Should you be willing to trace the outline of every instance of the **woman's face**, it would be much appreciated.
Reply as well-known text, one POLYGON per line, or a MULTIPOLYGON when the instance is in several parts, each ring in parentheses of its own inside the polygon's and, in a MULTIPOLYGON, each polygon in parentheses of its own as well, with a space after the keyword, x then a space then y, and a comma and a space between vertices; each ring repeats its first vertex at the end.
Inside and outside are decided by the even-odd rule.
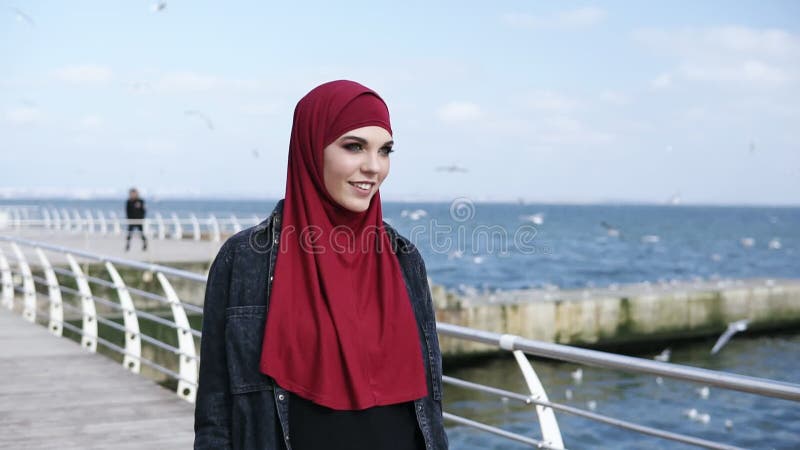
POLYGON ((377 126, 368 126, 349 131, 345 133, 324 149, 323 164, 323 175, 325 187, 333 199, 344 208, 354 212, 362 212, 368 209, 371 200, 383 181, 388 175, 390 166, 389 155, 392 151, 393 142, 392 137, 384 128, 377 126))

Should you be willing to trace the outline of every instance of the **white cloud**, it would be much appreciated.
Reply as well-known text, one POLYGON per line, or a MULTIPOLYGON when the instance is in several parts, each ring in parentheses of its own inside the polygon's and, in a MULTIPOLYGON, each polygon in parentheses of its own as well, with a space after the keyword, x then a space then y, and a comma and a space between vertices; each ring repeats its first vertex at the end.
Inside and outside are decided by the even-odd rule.
POLYGON ((251 80, 227 79, 218 76, 188 71, 183 71, 179 72, 173 72, 164 74, 155 84, 155 89, 159 91, 174 92, 203 92, 224 89, 253 90, 259 88, 259 83, 251 80))
POLYGON ((549 111, 554 112, 567 112, 573 110, 579 106, 579 102, 573 99, 553 91, 543 90, 530 92, 521 96, 519 101, 526 107, 532 109, 549 111))
POLYGON ((617 91, 609 90, 603 90, 599 95, 599 99, 604 102, 617 105, 624 105, 629 103, 630 101, 629 97, 625 94, 617 91))
POLYGON ((81 129, 88 130, 95 130, 101 128, 104 123, 104 120, 101 116, 92 114, 82 117, 79 121, 79 125, 81 129))
POLYGON ((56 78, 65 82, 86 84, 105 83, 112 79, 113 73, 111 69, 105 66, 90 64, 85 65, 73 65, 60 68, 55 71, 56 78))
POLYGON ((442 121, 449 122, 457 122, 474 120, 480 118, 483 114, 480 107, 476 104, 468 102, 455 101, 457 102, 451 102, 445 105, 438 110, 438 116, 442 121))
POLYGON ((705 57, 710 56, 716 58, 728 57, 732 55, 742 56, 753 55, 761 55, 768 58, 789 59, 797 59, 800 55, 800 36, 778 29, 757 29, 740 26, 726 26, 722 27, 668 29, 642 29, 634 31, 634 39, 649 46, 674 53, 684 57, 705 57))
POLYGON ((7 121, 18 125, 22 125, 34 123, 40 120, 42 116, 42 112, 37 108, 33 106, 23 106, 21 107, 13 108, 6 111, 5 117, 7 121))
POLYGON ((786 69, 769 64, 762 61, 754 60, 747 60, 739 63, 714 65, 712 64, 687 64, 681 67, 681 72, 686 79, 690 80, 715 82, 715 81, 738 82, 753 82, 759 84, 781 84, 792 80, 796 78, 795 74, 791 73, 786 69))
POLYGON ((669 74, 661 75, 652 82, 653 87, 661 88, 669 86, 678 81, 689 81, 735 83, 744 83, 756 86, 774 86, 789 83, 800 79, 800 36, 780 29, 760 29, 737 26, 726 26, 722 27, 668 29, 642 29, 634 32, 633 38, 645 46, 676 57, 676 68, 669 74))
POLYGON ((655 78, 650 83, 652 87, 658 89, 662 89, 670 87, 673 83, 673 79, 672 75, 668 73, 664 73, 659 75, 655 78))
POLYGON ((607 15, 605 11, 599 8, 593 7, 585 7, 576 9, 558 12, 545 15, 536 15, 525 13, 508 13, 501 16, 501 20, 506 24, 510 26, 519 28, 542 29, 573 29, 589 27, 604 21, 607 15))

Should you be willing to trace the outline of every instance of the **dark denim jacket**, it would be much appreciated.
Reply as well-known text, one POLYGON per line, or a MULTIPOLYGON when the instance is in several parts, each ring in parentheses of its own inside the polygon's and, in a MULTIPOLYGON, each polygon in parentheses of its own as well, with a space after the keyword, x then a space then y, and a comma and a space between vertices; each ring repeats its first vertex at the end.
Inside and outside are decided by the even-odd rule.
MULTIPOLYGON (((269 295, 277 252, 272 250, 279 244, 283 199, 267 219, 258 225, 237 233, 224 243, 211 267, 206 287, 202 333, 201 360, 195 414, 195 449, 239 449, 290 450, 288 412, 290 395, 269 377, 259 372, 259 362, 269 295)), ((448 443, 442 420, 442 367, 433 307, 423 259, 412 243, 385 224, 400 263, 417 323, 428 383, 428 396, 415 401, 417 420, 428 450, 448 449, 448 443)))

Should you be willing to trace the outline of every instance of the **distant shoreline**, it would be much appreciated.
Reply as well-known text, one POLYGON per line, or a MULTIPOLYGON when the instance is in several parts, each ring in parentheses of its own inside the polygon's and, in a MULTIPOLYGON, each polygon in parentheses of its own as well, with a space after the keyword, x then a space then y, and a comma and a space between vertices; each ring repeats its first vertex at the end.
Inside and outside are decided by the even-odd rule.
MULTIPOLYGON (((551 201, 522 199, 518 200, 500 199, 478 199, 467 196, 459 197, 432 199, 386 196, 381 199, 386 203, 417 204, 449 204, 459 198, 466 198, 476 204, 517 205, 534 206, 630 206, 653 207, 688 208, 704 207, 709 208, 780 208, 784 209, 800 208, 800 203, 793 204, 747 203, 684 202, 679 204, 671 204, 664 202, 652 202, 629 200, 567 201, 569 200, 551 201)), ((124 192, 118 195, 86 196, 4 196, 0 193, 0 207, 7 206, 21 206, 20 202, 31 202, 36 203, 66 201, 71 202, 116 201, 127 196, 124 192), (4 202, 14 202, 5 206, 4 202)), ((276 203, 281 197, 236 196, 230 195, 208 196, 160 196, 156 194, 143 194, 153 205, 163 201, 172 202, 194 202, 199 203, 211 201, 220 202, 257 202, 276 203)))

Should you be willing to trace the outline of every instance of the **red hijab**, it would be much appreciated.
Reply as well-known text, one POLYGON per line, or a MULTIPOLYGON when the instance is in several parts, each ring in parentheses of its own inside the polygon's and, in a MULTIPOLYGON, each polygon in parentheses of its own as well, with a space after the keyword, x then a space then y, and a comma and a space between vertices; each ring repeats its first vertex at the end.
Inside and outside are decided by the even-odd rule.
POLYGON ((382 99, 373 91, 355 82, 340 80, 323 84, 312 90, 296 106, 290 142, 287 180, 279 248, 263 341, 259 370, 275 379, 278 385, 304 398, 333 409, 354 410, 414 400, 428 394, 417 326, 400 266, 382 222, 380 193, 375 193, 366 212, 352 212, 335 202, 323 185, 323 149, 347 132, 360 127, 376 125, 391 133, 388 109, 382 99), (341 238, 349 236, 347 250, 341 238))

